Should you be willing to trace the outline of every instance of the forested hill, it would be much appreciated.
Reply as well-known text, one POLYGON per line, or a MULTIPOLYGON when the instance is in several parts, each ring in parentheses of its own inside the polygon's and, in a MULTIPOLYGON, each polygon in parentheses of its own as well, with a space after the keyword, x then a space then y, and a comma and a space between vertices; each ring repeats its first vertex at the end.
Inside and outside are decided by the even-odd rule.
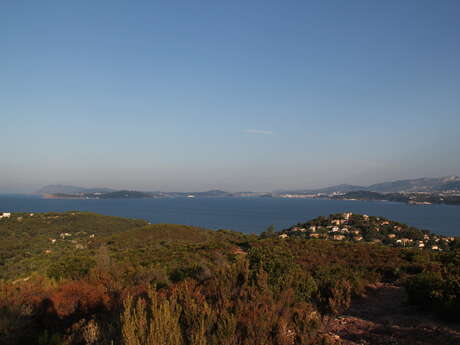
MULTIPOLYGON (((248 235, 226 230, 215 231, 183 225, 157 224, 153 225, 141 220, 133 220, 80 212, 37 214, 13 214, 0 219, 0 345, 40 344, 81 345, 95 344, 110 345, 160 344, 183 345, 201 344, 242 345, 346 344, 336 338, 328 320, 347 310, 355 297, 363 295, 369 285, 383 282, 406 288, 409 301, 452 321, 459 322, 460 294, 460 252, 453 244, 443 251, 403 247, 393 247, 377 243, 335 240, 289 235, 283 239, 270 228, 263 236, 248 235)), ((344 217, 354 217, 342 214, 323 217, 296 225, 300 228, 326 226, 329 220, 339 220, 341 228, 345 227, 344 217)), ((418 342, 422 344, 458 344, 438 337, 432 342, 418 342)), ((390 320, 383 340, 390 342, 393 337, 390 320)), ((355 215, 357 229, 363 215, 355 215)))
POLYGON ((99 215, 94 213, 72 211, 63 213, 13 213, 10 218, 0 219, 0 279, 17 279, 26 277, 32 273, 47 274, 53 271, 52 275, 59 277, 74 277, 86 272, 88 267, 93 265, 98 254, 98 250, 102 247, 115 259, 122 263, 133 262, 135 257, 140 261, 152 256, 161 261, 170 256, 166 252, 170 249, 173 262, 182 255, 171 248, 171 242, 180 247, 198 245, 214 242, 221 242, 223 246, 227 245, 227 240, 244 239, 244 235, 234 232, 214 231, 188 226, 161 224, 152 225, 143 220, 139 220, 99 215), (77 272, 78 260, 84 262, 81 272, 77 272), (62 272, 56 273, 56 266, 63 267, 62 272), (73 267, 66 267, 66 261, 73 267))

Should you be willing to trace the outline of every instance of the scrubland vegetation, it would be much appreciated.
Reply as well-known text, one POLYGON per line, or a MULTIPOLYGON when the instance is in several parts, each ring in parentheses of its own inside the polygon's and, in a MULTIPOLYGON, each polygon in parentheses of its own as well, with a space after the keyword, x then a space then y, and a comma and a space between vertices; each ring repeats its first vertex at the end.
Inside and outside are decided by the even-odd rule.
POLYGON ((143 221, 106 217, 88 213, 71 212, 63 214, 14 215, 9 219, 0 221, 1 284, 0 289, 0 345, 37 344, 41 345, 76 344, 164 345, 309 344, 333 344, 324 327, 325 318, 348 309, 353 297, 362 294, 368 284, 383 281, 404 284, 407 288, 410 303, 416 303, 458 322, 460 271, 460 251, 453 246, 450 251, 436 252, 411 248, 395 248, 376 243, 359 243, 295 237, 284 239, 269 235, 264 238, 227 231, 212 231, 194 227, 162 224, 150 225, 143 221))

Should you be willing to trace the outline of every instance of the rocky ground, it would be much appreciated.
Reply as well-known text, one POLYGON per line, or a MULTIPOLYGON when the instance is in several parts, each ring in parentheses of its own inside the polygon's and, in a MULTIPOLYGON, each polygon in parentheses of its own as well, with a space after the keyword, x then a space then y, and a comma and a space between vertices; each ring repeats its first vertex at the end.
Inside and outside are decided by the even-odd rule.
POLYGON ((405 305, 406 296, 403 288, 389 284, 380 284, 369 287, 367 295, 354 301, 350 309, 345 313, 327 321, 325 326, 332 341, 337 345, 460 345, 460 325, 450 324, 437 319, 434 315, 422 312, 415 307, 405 305))

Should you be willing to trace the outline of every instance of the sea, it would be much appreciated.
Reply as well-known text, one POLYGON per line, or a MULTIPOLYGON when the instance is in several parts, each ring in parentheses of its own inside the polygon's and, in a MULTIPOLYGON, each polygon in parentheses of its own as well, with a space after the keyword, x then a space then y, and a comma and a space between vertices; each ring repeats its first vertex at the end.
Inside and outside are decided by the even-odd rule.
POLYGON ((107 215, 139 219, 143 219, 151 223, 167 223, 193 225, 210 229, 225 229, 258 234, 264 231, 269 225, 274 225, 276 230, 281 230, 300 222, 305 222, 319 216, 326 216, 333 213, 350 212, 375 216, 381 216, 413 226, 447 236, 460 236, 460 206, 438 205, 410 205, 402 203, 312 199, 255 198, 187 198, 149 199, 44 199, 38 196, 20 195, 0 195, 0 212, 60 212, 73 210, 78 211, 87 211, 107 215))

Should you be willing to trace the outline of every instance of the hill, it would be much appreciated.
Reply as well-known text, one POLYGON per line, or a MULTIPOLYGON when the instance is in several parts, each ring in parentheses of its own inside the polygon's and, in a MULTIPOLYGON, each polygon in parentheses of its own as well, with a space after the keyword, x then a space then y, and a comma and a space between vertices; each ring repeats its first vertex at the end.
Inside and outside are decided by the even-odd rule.
POLYGON ((277 193, 304 194, 323 194, 346 193, 358 191, 364 191, 384 193, 420 192, 435 192, 460 191, 460 177, 456 176, 447 176, 449 177, 431 178, 424 178, 400 180, 379 183, 368 186, 360 186, 343 184, 324 188, 308 189, 301 189, 279 192, 277 193))
POLYGON ((456 176, 447 176, 449 177, 433 178, 424 178, 404 180, 400 180, 375 184, 367 187, 366 190, 385 193, 398 192, 422 192, 445 191, 452 189, 460 190, 460 177, 456 176))
POLYGON ((378 201, 383 201, 402 202, 412 204, 437 204, 460 205, 460 195, 457 193, 448 193, 446 194, 430 193, 406 192, 402 193, 380 193, 368 191, 355 191, 331 196, 332 199, 347 200, 355 200, 378 201))
POLYGON ((147 221, 104 216, 92 213, 71 211, 64 213, 14 213, 9 219, 0 219, 0 265, 2 269, 0 273, 0 279, 9 278, 19 278, 34 272, 45 273, 49 265, 61 257, 78 253, 88 255, 88 248, 94 247, 94 243, 105 236, 111 235, 147 225, 147 221))
POLYGON ((382 217, 378 217, 348 213, 341 214, 332 214, 326 217, 322 216, 303 223, 297 223, 296 225, 282 231, 277 235, 281 238, 296 237, 316 239, 324 239, 336 241, 343 241, 380 243, 388 246, 397 247, 413 248, 434 250, 438 251, 447 250, 457 247, 459 243, 454 237, 449 237, 431 233, 429 230, 422 230, 397 222, 382 217))
MULTIPOLYGON (((444 240, 436 235, 378 217, 344 214, 321 217, 296 225, 278 234, 268 231, 259 237, 223 230, 215 231, 183 225, 149 224, 141 220, 133 220, 81 212, 30 214, 15 214, 0 220, 1 279, 0 284, 0 345, 39 344, 83 345, 94 344, 110 345, 159 344, 183 345, 202 344, 241 345, 347 344, 335 335, 344 333, 338 316, 348 310, 356 298, 366 294, 369 285, 389 284, 407 292, 409 302, 457 322, 460 305, 460 252, 455 241, 440 250, 425 250, 373 241, 372 237, 400 231, 405 237, 430 235, 429 240, 437 243, 444 240), (332 221, 341 223, 339 228, 359 229, 365 241, 349 241, 299 235, 304 233, 300 227, 315 227, 317 233, 333 231, 332 221)), ((400 328, 392 328, 391 316, 386 313, 385 339, 392 339, 402 332, 400 328)), ((434 331, 432 337, 417 344, 457 344, 434 331)), ((375 339, 377 331, 364 328, 359 330, 361 339, 375 339)))
POLYGON ((48 185, 39 189, 36 193, 41 195, 46 194, 72 194, 95 193, 107 193, 115 191, 109 188, 100 188, 102 187, 88 188, 81 187, 66 185, 48 185))
POLYGON ((200 192, 161 192, 159 191, 151 192, 128 190, 116 190, 108 188, 86 188, 73 186, 59 185, 49 185, 44 187, 37 191, 37 194, 45 195, 55 198, 98 198, 102 199, 135 198, 156 198, 179 197, 264 197, 279 196, 285 194, 315 194, 322 195, 343 194, 355 192, 398 193, 444 193, 448 192, 453 193, 460 193, 460 177, 456 176, 450 176, 438 178, 422 178, 391 181, 365 186, 343 184, 321 188, 306 189, 278 190, 271 193, 239 192, 229 192, 221 190, 212 190, 200 192))
MULTIPOLYGON (((63 213, 49 213, 37 214, 15 213, 8 219, 0 219, 0 264, 3 268, 0 272, 0 279, 17 279, 34 273, 47 274, 50 267, 60 262, 65 262, 68 258, 83 257, 95 260, 98 248, 103 246, 109 250, 110 255, 121 262, 136 259, 136 264, 141 261, 145 264, 148 256, 155 263, 162 262, 169 266, 176 259, 182 264, 197 253, 190 248, 205 246, 203 245, 225 248, 233 242, 245 241, 246 236, 238 233, 226 231, 215 231, 188 226, 165 224, 150 225, 147 221, 99 215, 93 213, 72 211, 63 213)), ((68 271, 62 273, 65 276, 74 274, 68 271)))

